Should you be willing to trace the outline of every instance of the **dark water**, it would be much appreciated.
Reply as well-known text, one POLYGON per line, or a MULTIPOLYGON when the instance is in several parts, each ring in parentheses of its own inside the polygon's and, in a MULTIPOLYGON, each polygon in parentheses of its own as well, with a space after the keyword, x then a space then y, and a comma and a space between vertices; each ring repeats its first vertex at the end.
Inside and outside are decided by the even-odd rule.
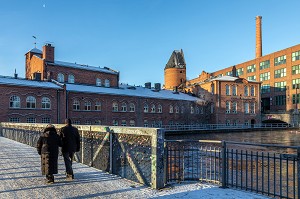
POLYGON ((268 144, 272 144, 290 146, 300 146, 300 130, 275 130, 277 131, 274 130, 270 131, 259 131, 249 132, 217 133, 206 133, 200 132, 192 134, 180 135, 170 135, 166 136, 166 139, 186 139, 203 140, 201 139, 210 140, 222 140, 229 141, 246 142, 255 143, 268 144))

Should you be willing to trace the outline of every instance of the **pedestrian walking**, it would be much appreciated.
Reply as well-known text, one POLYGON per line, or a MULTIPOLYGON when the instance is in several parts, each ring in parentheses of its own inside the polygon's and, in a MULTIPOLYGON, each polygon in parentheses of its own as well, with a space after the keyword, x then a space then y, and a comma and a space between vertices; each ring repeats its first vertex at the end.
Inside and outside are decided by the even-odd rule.
POLYGON ((66 126, 62 127, 60 131, 60 135, 62 142, 62 152, 65 164, 66 172, 66 176, 67 180, 72 180, 74 179, 74 175, 72 165, 72 161, 74 157, 75 152, 78 152, 80 149, 80 136, 77 128, 73 126, 72 127, 71 121, 70 119, 66 119, 65 122, 66 126))
POLYGON ((59 146, 61 146, 61 140, 53 124, 48 124, 42 133, 41 133, 37 143, 37 149, 38 153, 41 157, 41 167, 42 175, 46 175, 46 182, 49 183, 54 183, 54 174, 58 174, 58 162, 59 146))

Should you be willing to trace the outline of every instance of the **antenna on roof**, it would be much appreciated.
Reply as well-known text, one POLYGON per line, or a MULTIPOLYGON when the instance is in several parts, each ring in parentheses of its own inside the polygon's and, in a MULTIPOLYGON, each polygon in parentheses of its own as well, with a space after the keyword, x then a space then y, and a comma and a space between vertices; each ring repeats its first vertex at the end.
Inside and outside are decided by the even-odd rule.
POLYGON ((32 36, 35 40, 34 44, 36 49, 36 36, 32 36))

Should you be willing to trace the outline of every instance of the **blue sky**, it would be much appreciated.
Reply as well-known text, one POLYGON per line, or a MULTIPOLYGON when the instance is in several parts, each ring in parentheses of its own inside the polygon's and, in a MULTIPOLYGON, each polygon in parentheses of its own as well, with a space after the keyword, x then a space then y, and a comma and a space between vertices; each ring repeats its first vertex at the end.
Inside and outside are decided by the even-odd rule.
POLYGON ((37 37, 37 47, 41 49, 45 42, 52 42, 55 46, 55 56, 56 60, 99 66, 107 66, 120 71, 120 82, 138 85, 142 85, 146 82, 164 82, 164 68, 173 50, 183 49, 187 65, 187 78, 192 79, 198 76, 203 70, 210 72, 254 59, 255 55, 255 16, 262 15, 263 47, 263 55, 296 45, 300 43, 299 0, 205 0, 88 0, 84 1, 68 0, 32 0, 28 1, 16 0, 0 0, 0 75, 12 76, 16 68, 20 77, 25 77, 25 59, 24 54, 34 46, 33 35, 37 37))

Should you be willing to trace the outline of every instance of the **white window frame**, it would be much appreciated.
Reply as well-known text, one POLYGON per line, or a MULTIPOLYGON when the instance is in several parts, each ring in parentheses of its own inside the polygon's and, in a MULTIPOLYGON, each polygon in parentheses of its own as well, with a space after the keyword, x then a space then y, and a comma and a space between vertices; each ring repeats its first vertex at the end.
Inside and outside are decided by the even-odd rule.
POLYGON ((16 95, 14 95, 10 97, 10 101, 9 106, 11 108, 20 108, 20 97, 16 95))
POLYGON ((58 73, 57 77, 57 81, 63 83, 64 81, 64 74, 60 73, 58 73))
POLYGON ((42 109, 51 109, 51 100, 47 97, 42 97, 42 109))
POLYGON ((32 96, 28 96, 26 99, 26 108, 31 109, 35 109, 36 107, 36 98, 32 96))

